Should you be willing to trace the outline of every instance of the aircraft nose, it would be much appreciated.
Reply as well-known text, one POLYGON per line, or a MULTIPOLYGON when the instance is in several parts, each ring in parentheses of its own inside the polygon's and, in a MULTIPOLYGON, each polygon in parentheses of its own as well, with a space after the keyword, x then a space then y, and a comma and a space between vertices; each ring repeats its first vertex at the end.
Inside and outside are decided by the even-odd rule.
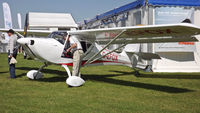
POLYGON ((21 38, 17 40, 18 43, 22 45, 29 44, 30 43, 29 39, 25 38, 21 38))

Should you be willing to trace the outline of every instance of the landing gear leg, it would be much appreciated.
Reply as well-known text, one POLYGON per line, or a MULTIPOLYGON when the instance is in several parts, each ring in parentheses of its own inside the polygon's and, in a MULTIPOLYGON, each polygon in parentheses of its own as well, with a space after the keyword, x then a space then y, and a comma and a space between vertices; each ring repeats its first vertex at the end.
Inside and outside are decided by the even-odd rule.
POLYGON ((43 65, 38 69, 40 70, 32 70, 27 73, 27 77, 30 79, 39 79, 43 77, 42 73, 41 72, 41 71, 43 68, 48 66, 45 62, 44 65, 43 65))
POLYGON ((62 65, 62 67, 64 67, 68 74, 68 78, 66 80, 66 84, 71 87, 78 87, 84 84, 86 82, 80 77, 76 76, 72 76, 70 71, 67 65, 62 65))

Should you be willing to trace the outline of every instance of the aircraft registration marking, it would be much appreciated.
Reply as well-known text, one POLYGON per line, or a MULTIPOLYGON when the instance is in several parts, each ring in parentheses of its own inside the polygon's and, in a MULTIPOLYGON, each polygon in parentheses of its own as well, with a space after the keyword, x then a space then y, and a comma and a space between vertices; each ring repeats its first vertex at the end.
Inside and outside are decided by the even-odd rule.
POLYGON ((101 55, 104 56, 103 58, 108 59, 106 60, 118 61, 118 55, 117 55, 113 53, 111 53, 105 56, 104 55, 108 53, 110 51, 107 50, 105 50, 101 52, 101 55))

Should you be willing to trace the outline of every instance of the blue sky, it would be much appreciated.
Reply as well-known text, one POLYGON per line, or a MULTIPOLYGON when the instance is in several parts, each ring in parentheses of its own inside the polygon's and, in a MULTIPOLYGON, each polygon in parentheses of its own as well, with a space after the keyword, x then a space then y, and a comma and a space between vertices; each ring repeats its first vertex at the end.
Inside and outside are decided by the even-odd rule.
POLYGON ((85 19, 93 18, 95 15, 103 13, 112 9, 116 8, 134 1, 135 0, 0 0, 0 28, 3 28, 4 26, 3 13, 2 4, 3 2, 7 2, 9 5, 11 10, 13 25, 14 28, 18 28, 17 17, 17 13, 21 13, 22 17, 22 26, 24 26, 24 22, 26 13, 29 12, 44 12, 63 13, 71 13, 77 22, 83 21, 85 19))

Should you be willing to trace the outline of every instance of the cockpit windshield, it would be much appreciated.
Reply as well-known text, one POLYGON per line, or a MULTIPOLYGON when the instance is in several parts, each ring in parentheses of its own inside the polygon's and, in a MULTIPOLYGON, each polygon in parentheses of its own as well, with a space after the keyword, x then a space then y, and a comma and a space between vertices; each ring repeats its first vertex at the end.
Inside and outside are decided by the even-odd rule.
POLYGON ((53 38, 60 42, 60 43, 64 45, 65 41, 65 39, 67 36, 67 32, 62 31, 64 32, 60 31, 55 31, 57 32, 53 32, 47 36, 49 37, 47 38, 53 38))

